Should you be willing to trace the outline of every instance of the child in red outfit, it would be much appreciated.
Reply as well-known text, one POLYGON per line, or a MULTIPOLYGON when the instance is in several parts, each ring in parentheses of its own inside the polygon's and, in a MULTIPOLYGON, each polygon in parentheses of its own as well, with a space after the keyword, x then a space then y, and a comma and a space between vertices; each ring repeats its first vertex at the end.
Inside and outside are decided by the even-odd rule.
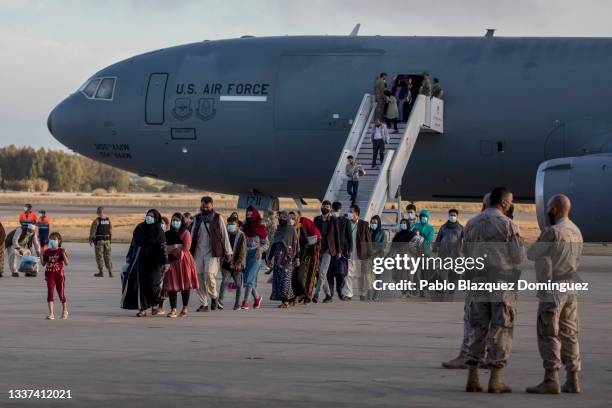
POLYGON ((62 304, 62 314, 61 319, 67 319, 68 315, 67 302, 64 291, 65 285, 64 266, 69 264, 69 258, 66 250, 62 246, 62 240, 61 236, 58 232, 54 232, 49 235, 49 247, 44 251, 42 259, 42 265, 46 267, 45 272, 45 279, 47 283, 48 294, 47 299, 49 311, 47 318, 49 320, 54 320, 54 293, 56 289, 60 300, 62 304))

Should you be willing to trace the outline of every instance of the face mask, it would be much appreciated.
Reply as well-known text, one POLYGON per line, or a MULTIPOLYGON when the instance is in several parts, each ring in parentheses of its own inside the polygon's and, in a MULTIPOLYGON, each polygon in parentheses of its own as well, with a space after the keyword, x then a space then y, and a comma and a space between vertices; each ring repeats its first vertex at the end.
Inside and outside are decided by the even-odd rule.
POLYGON ((296 222, 294 222, 296 221, 292 219, 289 221, 290 225, 294 226, 296 222))
POLYGON ((316 236, 308 236, 307 240, 309 245, 313 245, 317 243, 317 239, 318 240, 316 236))
POLYGON ((426 217, 422 217, 421 216, 420 221, 423 224, 427 224, 428 220, 428 218, 426 217))
POLYGON ((145 223, 149 225, 154 224, 155 222, 155 220, 153 216, 147 215, 145 218, 145 223))
POLYGON ((40 213, 38 213, 38 217, 40 218, 44 217, 44 214, 40 213))
POLYGON ((329 214, 330 210, 327 208, 321 208, 321 212, 324 216, 325 215, 329 214))
POLYGON ((340 216, 340 212, 338 211, 337 213, 336 211, 332 213, 332 216, 336 217, 336 218, 340 216))
POLYGON ((283 226, 287 225, 288 221, 285 219, 280 219, 279 221, 279 225, 283 226))
POLYGON ((448 218, 451 223, 456 223, 457 221, 457 216, 453 215, 450 215, 448 218))
POLYGON ((171 224, 174 229, 180 229, 181 225, 181 221, 179 220, 173 220, 172 219, 171 224))
POLYGON ((58 247, 59 245, 59 241, 57 240, 49 240, 49 247, 54 249, 58 247))
POLYGON ((370 227, 372 230, 376 230, 378 227, 378 225, 374 223, 372 223, 371 225, 370 223, 370 227))
POLYGON ((234 233, 237 231, 237 226, 233 224, 231 224, 227 226, 227 228, 228 232, 233 234, 234 233))
POLYGON ((407 230, 408 228, 407 224, 403 223, 401 224, 400 225, 400 229, 403 230, 407 230))
POLYGON ((414 220, 416 218, 415 213, 411 212, 408 212, 407 216, 409 220, 414 220))
POLYGON ((29 210, 29 208, 28 207, 24 207, 24 212, 28 212, 29 210))
POLYGON ((166 225, 163 223, 160 224, 160 225, 163 231, 164 230, 166 229, 166 225))
POLYGON ((555 225, 556 221, 554 214, 550 211, 548 213, 547 211, 547 216, 549 224, 550 226, 555 225))

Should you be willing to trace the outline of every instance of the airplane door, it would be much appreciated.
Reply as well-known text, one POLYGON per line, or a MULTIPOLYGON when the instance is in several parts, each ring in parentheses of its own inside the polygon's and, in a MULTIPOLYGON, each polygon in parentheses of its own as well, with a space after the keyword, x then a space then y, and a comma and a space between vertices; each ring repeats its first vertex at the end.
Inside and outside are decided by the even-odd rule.
POLYGON ((149 125, 162 125, 164 122, 165 100, 166 88, 168 77, 168 73, 152 73, 149 78, 146 95, 145 110, 145 122, 149 125))

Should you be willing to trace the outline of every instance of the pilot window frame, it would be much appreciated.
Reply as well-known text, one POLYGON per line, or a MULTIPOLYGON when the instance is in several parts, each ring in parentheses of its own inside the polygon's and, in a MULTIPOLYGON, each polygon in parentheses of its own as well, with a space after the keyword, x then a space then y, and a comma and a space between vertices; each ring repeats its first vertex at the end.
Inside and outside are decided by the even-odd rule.
POLYGON ((88 99, 91 100, 110 102, 114 101, 114 95, 116 87, 117 81, 117 76, 106 76, 104 77, 97 77, 91 78, 82 85, 79 92, 88 99), (110 95, 112 96, 109 98, 103 98, 97 97, 97 94, 103 81, 109 79, 113 79, 113 84, 112 89, 110 95), (88 96, 84 91, 93 81, 99 81, 92 95, 93 96, 88 96))

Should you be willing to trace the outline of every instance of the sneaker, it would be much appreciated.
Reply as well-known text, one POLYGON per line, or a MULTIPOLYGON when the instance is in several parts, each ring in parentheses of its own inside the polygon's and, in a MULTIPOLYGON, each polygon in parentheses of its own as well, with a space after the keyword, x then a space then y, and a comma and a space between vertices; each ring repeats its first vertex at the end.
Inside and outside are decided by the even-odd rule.
POLYGON ((328 295, 324 298, 323 303, 329 303, 333 302, 333 296, 329 295, 328 295))
POLYGON ((241 305, 241 309, 244 310, 249 310, 249 306, 247 300, 244 300, 241 305))
POLYGON ((261 308, 262 296, 258 296, 254 301, 253 308, 255 309, 259 309, 261 308))
POLYGON ((234 307, 233 308, 234 311, 239 310, 241 308, 239 303, 235 303, 234 307))
POLYGON ((195 311, 200 312, 208 312, 208 305, 204 306, 206 305, 202 305, 195 311))
POLYGON ((224 308, 222 301, 218 300, 220 301, 217 301, 217 307, 219 310, 223 310, 224 308))
POLYGON ((315 295, 312 299, 312 303, 316 303, 314 304, 318 303, 318 295, 315 295))

